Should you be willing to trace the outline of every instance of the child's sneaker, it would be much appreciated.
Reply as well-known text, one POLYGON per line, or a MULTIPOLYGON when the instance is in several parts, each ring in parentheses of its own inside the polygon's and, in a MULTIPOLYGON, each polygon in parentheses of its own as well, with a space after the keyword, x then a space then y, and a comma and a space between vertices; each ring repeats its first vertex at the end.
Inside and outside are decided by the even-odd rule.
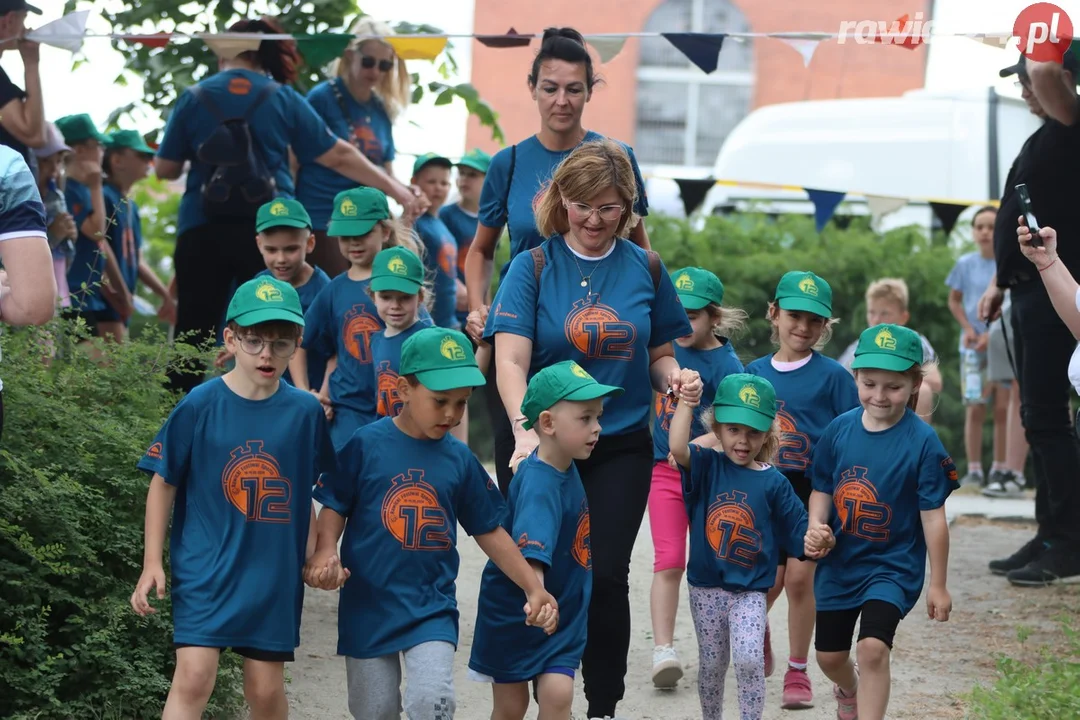
POLYGON ((672 645, 663 645, 654 647, 653 658, 652 680, 655 687, 659 689, 672 689, 676 687, 679 681, 683 676, 683 668, 676 652, 672 645))
POLYGON ((991 472, 987 485, 982 491, 983 495, 988 497, 1009 498, 1016 498, 1023 497, 1023 480, 1014 472, 1010 470, 998 470, 991 472))
MULTIPOLYGON (((850 696, 844 693, 838 686, 834 684, 833 691, 833 695, 837 702, 837 720, 858 720, 857 695, 857 688, 850 696)), ((858 677, 858 668, 856 664, 855 669, 857 679, 858 677)))
POLYGON ((774 671, 774 658, 771 643, 771 631, 768 622, 766 624, 764 639, 764 661, 765 677, 771 677, 774 671))
POLYGON ((781 708, 786 709, 803 709, 812 707, 813 701, 812 685, 806 670, 789 667, 784 676, 784 684, 781 708))
POLYGON ((960 480, 960 487, 979 487, 983 485, 985 478, 981 472, 968 471, 960 480))

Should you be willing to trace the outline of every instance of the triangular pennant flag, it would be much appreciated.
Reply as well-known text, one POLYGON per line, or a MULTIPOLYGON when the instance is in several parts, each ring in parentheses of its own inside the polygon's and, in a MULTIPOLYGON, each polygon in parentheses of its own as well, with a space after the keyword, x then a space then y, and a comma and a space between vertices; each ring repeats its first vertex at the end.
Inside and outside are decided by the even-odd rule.
POLYGON ((662 36, 681 52, 695 65, 706 73, 711 73, 718 68, 718 56, 721 51, 725 35, 723 34, 689 33, 662 33, 662 36))
POLYGON ((914 24, 910 19, 909 14, 905 14, 894 22, 892 27, 886 33, 892 33, 894 28, 899 35, 895 35, 884 39, 879 35, 875 36, 873 42, 879 44, 889 44, 904 47, 910 50, 916 49, 923 41, 922 35, 914 31, 914 24), (903 37, 898 36, 907 34, 903 37))
POLYGON ((820 233, 832 217, 839 204, 844 198, 847 193, 803 188, 815 206, 815 222, 817 231, 820 233))
POLYGON ((588 45, 592 47, 598 54, 602 65, 608 63, 621 53, 628 36, 586 36, 585 38, 588 45))
POLYGON ((1006 49, 1010 44, 1012 37, 1011 31, 991 34, 970 34, 965 36, 970 39, 980 43, 1001 49, 1006 49))
POLYGON ((482 44, 488 47, 495 48, 506 48, 527 47, 533 38, 531 35, 524 35, 517 32, 512 26, 504 35, 476 35, 475 39, 482 44))
POLYGON ((172 33, 162 33, 143 35, 121 35, 120 38, 128 42, 140 44, 154 48, 161 48, 167 46, 170 41, 172 33))
POLYGON ((415 59, 432 61, 442 53, 448 42, 448 37, 387 37, 382 39, 393 47, 398 57, 405 60, 415 59))
POLYGON ((341 56, 350 43, 355 38, 351 35, 336 33, 324 33, 308 36, 297 40, 298 49, 308 66, 312 68, 321 68, 333 60, 341 56))
POLYGON ((786 37, 778 38, 794 49, 803 57, 804 67, 808 67, 821 40, 813 39, 786 37))
POLYGON ((871 195, 866 195, 866 202, 872 218, 873 223, 876 224, 884 217, 903 208, 907 203, 906 198, 901 198, 871 195))
POLYGON ((946 203, 931 202, 930 205, 935 216, 938 220, 947 237, 951 235, 960 214, 966 209, 967 205, 961 205, 946 203))
POLYGON ((71 13, 38 28, 27 34, 28 39, 44 44, 67 50, 73 53, 77 52, 82 48, 89 14, 89 9, 71 13))
POLYGON ((700 207, 710 189, 716 184, 714 179, 710 177, 702 179, 698 178, 688 179, 674 179, 679 189, 685 212, 688 217, 700 207))
POLYGON ((216 37, 212 35, 201 34, 196 36, 201 39, 212 51, 218 57, 223 60, 230 60, 245 52, 253 52, 258 50, 262 41, 261 34, 254 34, 250 37, 216 37))

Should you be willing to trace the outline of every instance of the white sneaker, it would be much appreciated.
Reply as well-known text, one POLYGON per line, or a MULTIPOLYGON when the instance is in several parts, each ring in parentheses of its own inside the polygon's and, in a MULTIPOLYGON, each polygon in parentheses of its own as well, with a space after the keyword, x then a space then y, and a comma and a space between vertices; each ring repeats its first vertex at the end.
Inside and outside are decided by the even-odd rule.
POLYGON ((655 687, 659 689, 674 689, 683 675, 683 668, 676 652, 672 645, 664 645, 654 647, 653 656, 652 681, 655 687))
POLYGON ((1012 471, 996 471, 991 473, 987 486, 982 490, 982 494, 987 497, 1006 498, 1016 498, 1023 497, 1023 487, 1019 480, 1018 475, 1012 471))

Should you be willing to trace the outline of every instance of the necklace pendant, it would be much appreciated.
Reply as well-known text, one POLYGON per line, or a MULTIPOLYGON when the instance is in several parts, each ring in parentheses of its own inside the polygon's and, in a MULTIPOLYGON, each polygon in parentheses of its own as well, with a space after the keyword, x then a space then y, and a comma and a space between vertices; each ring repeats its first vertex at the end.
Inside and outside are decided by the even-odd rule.
POLYGON ((581 288, 582 286, 583 288, 588 286, 588 281, 586 280, 582 280, 580 284, 581 288))

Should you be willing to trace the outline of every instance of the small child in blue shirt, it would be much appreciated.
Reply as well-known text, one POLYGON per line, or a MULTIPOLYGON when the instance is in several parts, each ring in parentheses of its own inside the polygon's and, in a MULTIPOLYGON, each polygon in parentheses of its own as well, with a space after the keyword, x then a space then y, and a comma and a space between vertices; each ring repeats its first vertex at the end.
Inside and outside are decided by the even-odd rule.
MULTIPOLYGON (((765 689, 764 644, 767 592, 774 582, 777 558, 781 549, 794 558, 819 553, 832 537, 826 524, 817 528, 813 547, 809 543, 807 514, 791 484, 777 469, 766 463, 775 455, 780 443, 775 390, 767 379, 739 372, 725 377, 717 388, 708 421, 722 451, 689 443, 696 400, 681 393, 669 430, 670 453, 682 469, 683 492, 690 520, 690 554, 688 572, 691 610, 699 644, 699 694, 704 720, 722 719, 725 675, 733 653, 738 683, 740 715, 743 720, 760 719, 764 711, 765 689)), ((699 376, 694 370, 682 370, 683 388, 699 376)))
POLYGON ((395 717, 402 711, 400 658, 403 654, 408 680, 403 709, 410 719, 452 718, 456 707, 453 684, 453 664, 458 638, 458 612, 454 586, 458 573, 457 530, 459 523, 523 593, 525 621, 553 633, 558 620, 557 605, 502 526, 507 511, 499 489, 467 446, 448 434, 460 420, 473 389, 485 384, 467 337, 457 331, 425 327, 402 344, 398 394, 403 407, 396 417, 383 418, 358 430, 339 453, 338 470, 320 481, 313 495, 324 506, 319 515, 317 549, 304 573, 306 582, 329 590, 340 586, 338 654, 345 656, 349 709, 357 719, 395 717), (338 543, 344 531, 339 567, 337 563, 338 543))
POLYGON ((379 417, 397 417, 403 405, 397 390, 402 346, 405 341, 430 324, 421 320, 419 314, 426 296, 424 285, 424 269, 421 259, 409 250, 399 246, 380 251, 373 262, 371 279, 368 291, 374 302, 380 318, 386 325, 385 329, 374 334, 371 341, 372 361, 377 397, 376 411, 379 417))
POLYGON ((574 678, 585 648, 588 610, 591 594, 591 567, 590 524, 585 489, 573 461, 589 459, 599 437, 603 398, 623 393, 621 388, 599 384, 574 361, 562 361, 540 371, 530 380, 521 406, 525 429, 535 428, 539 438, 538 449, 519 465, 509 492, 509 515, 503 524, 547 590, 557 597, 562 621, 559 633, 550 637, 520 624, 520 589, 490 561, 483 571, 470 665, 470 678, 493 684, 493 717, 522 720, 529 706, 529 681, 535 681, 541 716, 553 720, 569 720, 574 692, 574 678))
POLYGON ((435 326, 460 329, 457 313, 460 297, 462 306, 466 303, 465 284, 458 277, 458 249, 457 242, 447 226, 439 217, 439 211, 448 197, 452 164, 450 160, 433 153, 428 153, 418 157, 414 163, 412 183, 420 188, 430 203, 429 210, 415 220, 414 227, 426 250, 425 264, 429 273, 434 279, 434 297, 432 315, 435 326))
MULTIPOLYGON (((456 165, 456 185, 459 196, 458 202, 443 206, 437 214, 457 241, 457 276, 460 283, 466 283, 465 262, 469 248, 476 234, 478 222, 479 202, 485 178, 491 163, 491 156, 480 149, 473 149, 464 155, 456 165)), ((463 298, 458 296, 457 315, 461 328, 465 327, 469 310, 467 296, 463 298)), ((478 359, 482 370, 485 365, 478 359)))
POLYGON ((929 618, 945 622, 953 607, 946 583, 949 537, 944 505, 949 494, 958 487, 956 467, 931 426, 914 413, 922 380, 923 345, 918 333, 897 325, 876 325, 861 333, 853 364, 861 406, 834 419, 816 445, 812 465, 811 526, 832 523, 837 530, 833 548, 820 563, 815 578, 817 613, 815 644, 819 666, 834 684, 838 720, 886 717, 890 683, 889 658, 897 625, 917 603, 924 584, 927 554, 932 572, 926 601, 929 618), (856 622, 860 621, 856 654, 857 663, 851 663, 850 648, 856 622), (859 685, 860 666, 865 684, 859 685))
POLYGON ((237 356, 234 369, 193 389, 177 405, 137 466, 153 476, 147 498, 144 568, 130 602, 139 615, 156 612, 147 599, 152 591, 162 600, 166 590, 162 550, 171 515, 170 561, 176 668, 164 711, 164 717, 200 717, 214 688, 220 652, 228 647, 244 658, 245 692, 253 717, 286 717, 288 710, 284 684, 284 663, 292 661, 299 635, 304 589, 301 570, 315 542, 312 488, 322 473, 332 470, 335 460, 324 413, 315 397, 280 381, 289 359, 300 341, 304 322, 297 292, 289 285, 272 278, 256 278, 240 286, 228 307, 224 343, 237 356))

